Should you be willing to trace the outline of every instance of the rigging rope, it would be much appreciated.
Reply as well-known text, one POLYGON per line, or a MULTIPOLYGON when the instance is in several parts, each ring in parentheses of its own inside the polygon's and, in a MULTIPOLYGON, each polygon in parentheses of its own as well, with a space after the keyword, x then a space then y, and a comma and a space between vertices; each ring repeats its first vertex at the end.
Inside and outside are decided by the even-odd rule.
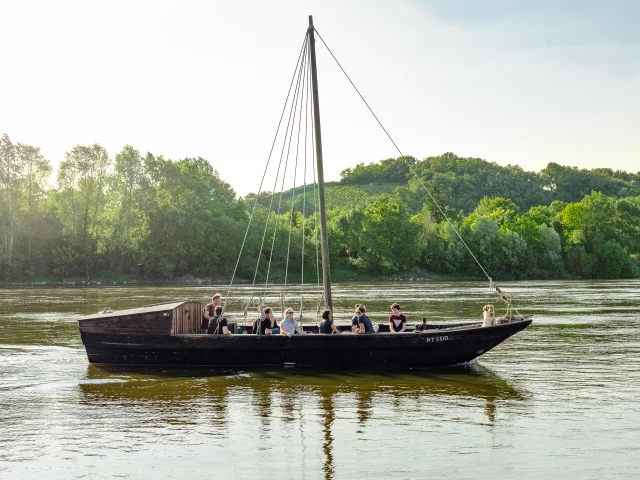
MULTIPOLYGON (((318 233, 320 228, 319 223, 319 188, 317 184, 316 169, 317 170, 315 140, 315 122, 311 129, 311 141, 312 161, 313 183, 314 213, 317 220, 314 231, 314 238, 316 257, 316 268, 317 290, 316 321, 320 316, 320 310, 321 306, 324 302, 324 289, 321 289, 320 284, 320 279, 321 275, 320 270, 320 253, 318 247, 318 233)), ((311 102, 311 116, 314 116, 314 106, 311 102)))
MULTIPOLYGON (((285 302, 286 300, 286 293, 291 246, 291 237, 293 226, 295 208, 295 196, 299 155, 299 150, 302 115, 302 107, 304 99, 305 89, 307 78, 308 69, 304 71, 302 84, 300 92, 300 108, 298 120, 298 126, 295 161, 294 172, 293 185, 291 201, 290 221, 285 269, 285 275, 283 291, 285 302)), ((302 316, 302 306, 299 314, 302 316)))
MULTIPOLYGON (((422 186, 438 209, 472 257, 490 282, 490 287, 493 287, 493 281, 480 262, 468 246, 456 228, 440 206, 415 170, 414 166, 407 162, 405 156, 371 108, 342 66, 324 40, 315 27, 313 27, 315 32, 339 67, 353 87, 391 142, 409 167, 410 170, 422 186)), ((499 289, 495 287, 498 294, 502 297, 504 296, 499 289)))
MULTIPOLYGON (((307 158, 308 136, 309 102, 310 103, 309 91, 310 81, 310 76, 307 74, 305 88, 305 96, 306 100, 305 105, 305 118, 304 151, 303 185, 302 222, 301 228, 302 232, 301 259, 301 276, 300 299, 300 318, 301 324, 303 319, 304 303, 304 274, 305 252, 305 246, 306 200, 307 172, 307 158)), ((310 68, 310 61, 309 63, 309 70, 310 68)))
MULTIPOLYGON (((292 111, 291 109, 289 116, 285 133, 283 148, 281 152, 273 188, 266 220, 259 251, 257 257, 256 266, 252 283, 251 297, 256 281, 260 262, 270 218, 272 212, 273 202, 275 195, 278 180, 287 137, 289 133, 289 126, 291 122, 292 111)), ((299 64, 300 68, 297 72, 298 79, 296 84, 296 88, 292 102, 292 106, 297 103, 297 96, 300 79, 300 75, 306 58, 306 53, 304 53, 299 64)), ((269 259, 265 283, 265 289, 264 293, 265 299, 273 251, 273 242, 269 259)), ((276 222, 274 232, 274 241, 277 228, 278 219, 276 216, 276 222)), ((302 49, 306 52, 308 45, 307 41, 302 49)), ((250 298, 247 302, 251 302, 250 298)))
MULTIPOLYGON (((239 264, 246 242, 251 225, 256 209, 258 201, 270 162, 271 158, 286 109, 298 68, 308 45, 308 35, 305 33, 303 44, 300 50, 299 54, 289 88, 281 114, 266 164, 257 194, 256 195, 249 220, 238 256, 234 269, 224 301, 223 308, 223 315, 226 308, 227 303, 238 268, 239 264)), ((243 307, 246 319, 247 314, 248 304, 247 307, 243 307)))
MULTIPOLYGON (((296 157, 292 198, 292 205, 287 252, 284 288, 280 297, 283 311, 285 307, 291 248, 291 240, 295 207, 295 193, 300 146, 302 112, 303 104, 305 109, 305 129, 304 146, 305 154, 303 198, 302 260, 301 271, 304 277, 304 261, 305 257, 304 238, 306 203, 308 133, 308 117, 310 97, 310 57, 308 35, 306 35, 294 71, 267 162, 253 206, 247 227, 225 299, 223 307, 225 310, 242 254, 247 243, 248 233, 257 211, 257 206, 276 143, 282 127, 284 117, 288 104, 290 109, 287 124, 284 130, 284 138, 265 222, 250 290, 247 300, 243 303, 242 308, 246 320, 250 306, 253 302, 255 289, 267 232, 272 214, 276 215, 271 246, 265 279, 264 292, 259 299, 266 299, 268 284, 282 205, 286 177, 291 151, 291 145, 297 121, 296 157), (274 202, 281 170, 283 170, 281 186, 277 212, 274 212, 274 202), (283 158, 285 161, 284 170, 282 164, 283 158)), ((319 263, 319 255, 317 241, 317 226, 315 230, 316 246, 316 270, 320 298, 319 263)), ((304 278, 302 278, 300 315, 302 320, 304 302, 304 278)), ((314 212, 318 213, 315 174, 314 167, 314 212)), ((315 133, 312 125, 311 132, 311 150, 315 144, 315 133)), ((315 160, 315 151, 312 157, 315 160)))
MULTIPOLYGON (((291 125, 291 132, 289 135, 289 142, 287 148, 287 152, 282 180, 277 212, 276 217, 274 230, 268 264, 264 291, 266 296, 269 274, 272 261, 276 235, 281 208, 285 181, 289 158, 291 143, 293 136, 293 131, 295 124, 295 117, 297 110, 297 106, 298 94, 301 92, 299 88, 303 69, 306 64, 306 57, 305 57, 298 75, 296 90, 292 104, 292 109, 287 126, 287 133, 292 116, 294 121, 291 125)), ((279 165, 273 190, 271 204, 273 203, 273 198, 275 194, 275 190, 279 176, 280 166, 279 165)), ((282 314, 284 318, 285 305, 283 299, 281 306, 282 314)), ((281 155, 280 163, 281 163, 285 145, 284 143, 281 155)), ((269 215, 265 227, 265 233, 268 223, 269 215)), ((286 135, 285 137, 285 144, 286 142, 286 135)), ((269 214, 271 213, 271 206, 269 214)), ((258 265, 260 260, 258 259, 258 265)))

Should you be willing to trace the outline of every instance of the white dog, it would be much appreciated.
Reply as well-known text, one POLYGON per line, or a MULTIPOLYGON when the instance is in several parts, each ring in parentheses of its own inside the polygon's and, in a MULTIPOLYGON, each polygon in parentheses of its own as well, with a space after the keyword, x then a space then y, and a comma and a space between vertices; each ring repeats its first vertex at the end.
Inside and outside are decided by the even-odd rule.
POLYGON ((485 305, 483 308, 483 315, 484 319, 482 327, 495 326, 496 324, 495 311, 493 305, 485 305))

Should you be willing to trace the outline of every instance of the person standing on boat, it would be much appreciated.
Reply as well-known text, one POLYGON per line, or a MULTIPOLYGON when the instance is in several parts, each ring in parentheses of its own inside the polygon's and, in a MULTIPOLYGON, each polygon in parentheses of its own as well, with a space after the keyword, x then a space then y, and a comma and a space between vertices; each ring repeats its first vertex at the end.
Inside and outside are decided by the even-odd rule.
POLYGON ((329 334, 334 333, 339 334, 340 330, 336 327, 333 321, 332 314, 331 310, 327 308, 322 312, 321 316, 322 320, 319 327, 319 333, 324 334, 329 334))
POLYGON ((293 319, 294 314, 294 310, 290 307, 285 310, 285 317, 280 324, 280 330, 281 334, 286 335, 290 337, 296 333, 301 334, 306 334, 301 328, 297 321, 293 319))
POLYGON ((211 303, 207 304, 203 313, 201 329, 201 333, 207 333, 209 324, 212 319, 215 315, 215 311, 217 307, 221 306, 222 302, 222 298, 220 292, 213 295, 211 303))
POLYGON ((400 313, 401 307, 397 302, 391 305, 392 314, 389 319, 390 332, 394 333, 398 333, 406 331, 406 317, 400 313))
POLYGON ((360 304, 356 304, 355 315, 352 320, 352 330, 354 334, 376 333, 378 328, 375 328, 370 319, 366 314, 366 307, 360 304))
POLYGON ((207 332, 209 334, 222 334, 227 335, 232 333, 228 329, 228 320, 222 316, 223 309, 222 305, 215 308, 215 314, 209 322, 207 332))
POLYGON ((259 334, 264 335, 275 335, 280 333, 280 329, 277 325, 275 317, 271 308, 266 306, 263 311, 264 313, 264 318, 260 319, 259 317, 256 323, 256 327, 253 331, 258 331, 258 325, 260 325, 259 330, 259 334))

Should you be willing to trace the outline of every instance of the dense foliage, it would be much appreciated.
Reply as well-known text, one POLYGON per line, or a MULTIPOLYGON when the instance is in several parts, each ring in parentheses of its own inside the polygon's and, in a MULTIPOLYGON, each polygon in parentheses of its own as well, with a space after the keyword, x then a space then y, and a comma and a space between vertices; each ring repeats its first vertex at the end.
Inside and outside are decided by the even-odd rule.
POLYGON ((577 202, 593 191, 598 191, 608 196, 621 197, 640 196, 640 172, 635 174, 603 168, 587 170, 550 163, 539 173, 525 171, 519 166, 500 166, 495 163, 476 158, 461 158, 450 152, 437 157, 429 157, 419 162, 412 157, 385 160, 368 165, 360 164, 353 169, 346 169, 341 173, 342 185, 392 184, 404 184, 398 190, 410 207, 420 210, 427 197, 423 185, 436 194, 439 202, 451 208, 469 213, 473 211, 484 196, 510 198, 524 211, 536 205, 549 205, 552 201, 577 202))
MULTIPOLYGON (((229 278, 234 272, 240 249, 244 250, 237 267, 237 276, 247 280, 285 280, 285 275, 317 277, 317 214, 314 208, 315 186, 299 187, 272 201, 271 194, 250 195, 240 200, 206 159, 189 157, 175 162, 149 153, 144 156, 128 145, 112 158, 100 144, 73 146, 59 167, 55 184, 51 178, 51 164, 36 147, 12 142, 6 134, 0 138, 0 280, 128 278, 163 280, 187 276, 216 279, 229 278), (279 205, 280 211, 269 211, 269 205, 279 205)), ((332 270, 343 278, 367 275, 410 275, 422 271, 476 277, 483 274, 461 241, 459 235, 493 278, 615 278, 640 276, 640 175, 606 169, 582 170, 551 163, 538 174, 512 166, 503 167, 479 159, 461 158, 450 153, 418 161, 412 157, 391 159, 342 171, 342 181, 326 185, 332 270), (447 206, 440 210, 434 201, 447 206)))

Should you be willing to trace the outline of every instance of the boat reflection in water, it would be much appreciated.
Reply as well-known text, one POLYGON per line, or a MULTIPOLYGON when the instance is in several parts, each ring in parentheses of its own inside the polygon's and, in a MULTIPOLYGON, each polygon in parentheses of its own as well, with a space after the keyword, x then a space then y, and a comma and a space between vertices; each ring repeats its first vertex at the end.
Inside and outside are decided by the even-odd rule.
POLYGON ((232 424, 234 429, 255 430, 255 445, 243 447, 259 449, 274 443, 281 431, 291 431, 294 423, 299 423, 300 436, 313 435, 322 443, 323 469, 326 478, 335 478, 335 440, 344 436, 363 433, 366 428, 378 428, 378 422, 394 421, 394 417, 426 422, 448 420, 446 411, 464 407, 464 415, 479 417, 477 421, 493 427, 501 401, 524 401, 530 395, 484 367, 474 364, 412 373, 394 374, 355 372, 340 374, 301 370, 236 372, 222 373, 218 371, 121 367, 88 365, 85 379, 79 386, 82 402, 93 409, 103 406, 120 418, 118 428, 136 427, 143 420, 146 427, 164 429, 191 429, 206 428, 208 436, 218 436, 226 442, 236 435, 230 432, 232 424))

